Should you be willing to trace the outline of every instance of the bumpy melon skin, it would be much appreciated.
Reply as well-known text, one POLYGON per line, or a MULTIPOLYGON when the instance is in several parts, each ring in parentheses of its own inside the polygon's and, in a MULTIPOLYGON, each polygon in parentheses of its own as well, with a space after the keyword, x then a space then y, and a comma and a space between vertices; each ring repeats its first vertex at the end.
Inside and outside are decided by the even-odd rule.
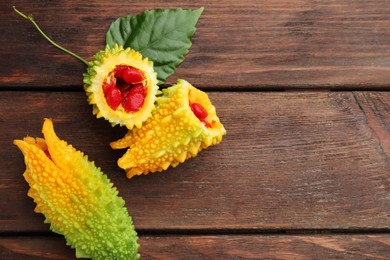
POLYGON ((116 44, 112 47, 107 46, 104 50, 100 51, 94 55, 94 60, 90 62, 86 73, 84 73, 84 88, 87 94, 89 104, 93 105, 93 113, 98 118, 102 117, 109 121, 112 125, 125 125, 128 129, 132 129, 135 125, 138 129, 141 127, 143 122, 150 116, 151 112, 154 108, 154 104, 158 88, 157 83, 158 83, 156 74, 153 69, 153 63, 146 58, 143 58, 140 53, 130 48, 125 48, 116 44), (102 87, 104 81, 110 73, 114 70, 117 65, 124 65, 131 66, 142 71, 146 78, 146 95, 143 106, 139 111, 132 113, 126 113, 122 107, 116 110, 110 108, 105 99, 102 87))
POLYGON ((211 103, 206 93, 200 91, 184 80, 178 80, 177 84, 162 90, 163 95, 156 99, 157 105, 150 118, 146 121, 141 129, 135 129, 129 132, 121 139, 111 143, 112 149, 120 149, 130 147, 124 155, 118 161, 118 166, 126 170, 127 177, 130 178, 136 175, 146 174, 150 172, 160 172, 167 169, 170 166, 174 167, 188 159, 197 155, 201 150, 213 145, 220 143, 226 132, 217 115, 215 108, 211 103), (208 113, 207 121, 212 123, 212 127, 206 127, 195 115, 192 111, 189 104, 190 100, 193 102, 201 103, 208 113))
POLYGON ((76 249, 76 257, 99 259, 139 259, 137 237, 132 221, 127 211, 124 200, 118 196, 118 192, 108 178, 82 153, 58 138, 55 134, 51 120, 46 119, 43 128, 44 139, 27 137, 22 140, 15 140, 14 144, 18 146, 24 155, 26 166, 26 170, 23 175, 30 186, 28 196, 32 197, 36 205, 35 212, 44 214, 46 223, 50 223, 51 230, 65 236, 67 244, 76 249))

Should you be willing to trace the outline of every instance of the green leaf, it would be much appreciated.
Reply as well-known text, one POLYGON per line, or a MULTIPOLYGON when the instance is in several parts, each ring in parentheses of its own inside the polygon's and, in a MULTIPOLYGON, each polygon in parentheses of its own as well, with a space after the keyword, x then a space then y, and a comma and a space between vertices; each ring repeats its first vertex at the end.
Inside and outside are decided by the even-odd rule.
POLYGON ((114 21, 109 28, 106 35, 106 42, 110 47, 116 43, 124 46, 124 48, 130 47, 140 52, 143 56, 147 57, 154 62, 154 68, 160 83, 164 83, 168 77, 174 73, 177 67, 183 60, 192 44, 191 39, 196 30, 195 26, 204 8, 202 7, 196 10, 172 9, 167 9, 147 10, 142 14, 135 16, 130 15, 126 17, 121 17, 114 21))

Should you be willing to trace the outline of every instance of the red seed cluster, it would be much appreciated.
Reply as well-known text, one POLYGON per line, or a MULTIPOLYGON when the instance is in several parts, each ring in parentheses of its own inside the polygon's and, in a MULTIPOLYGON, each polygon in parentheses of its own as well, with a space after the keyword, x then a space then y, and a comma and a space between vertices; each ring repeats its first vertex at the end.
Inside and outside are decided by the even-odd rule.
POLYGON ((133 67, 125 65, 118 65, 114 70, 112 75, 107 78, 103 84, 103 92, 107 102, 111 109, 116 110, 121 104, 126 112, 136 112, 142 108, 146 94, 146 87, 143 85, 145 80, 144 74, 139 70, 133 67))

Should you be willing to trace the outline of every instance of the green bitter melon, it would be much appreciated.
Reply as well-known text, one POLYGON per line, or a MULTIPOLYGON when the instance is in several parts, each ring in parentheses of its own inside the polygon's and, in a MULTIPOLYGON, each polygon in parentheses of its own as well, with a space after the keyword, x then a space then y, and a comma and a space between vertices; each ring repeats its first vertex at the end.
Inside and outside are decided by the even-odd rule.
POLYGON ((76 257, 99 259, 139 259, 137 236, 132 220, 127 211, 124 200, 118 196, 118 191, 104 174, 81 152, 57 137, 51 120, 46 119, 43 126, 44 139, 38 138, 26 137, 22 140, 15 140, 14 142, 24 154, 26 166, 23 176, 30 186, 28 195, 33 198, 36 205, 35 212, 44 214, 46 223, 50 223, 51 230, 65 236, 67 244, 76 249, 76 257))

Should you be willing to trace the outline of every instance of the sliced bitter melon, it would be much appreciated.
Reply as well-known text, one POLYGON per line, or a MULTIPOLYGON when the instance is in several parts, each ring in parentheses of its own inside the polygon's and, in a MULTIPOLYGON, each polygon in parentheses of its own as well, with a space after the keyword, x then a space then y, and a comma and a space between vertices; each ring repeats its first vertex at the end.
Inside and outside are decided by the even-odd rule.
POLYGON ((175 167, 189 158, 196 156, 198 152, 212 145, 220 143, 227 132, 217 116, 215 107, 213 106, 206 93, 197 89, 185 80, 178 80, 177 84, 162 90, 163 95, 156 99, 157 105, 151 116, 140 129, 135 129, 129 132, 121 139, 111 143, 112 149, 121 149, 129 147, 127 151, 118 161, 118 166, 126 170, 127 177, 130 178, 136 175, 165 170, 170 166, 175 167))
POLYGON ((108 45, 105 49, 95 54, 93 61, 89 62, 87 73, 84 74, 84 88, 88 96, 89 103, 93 105, 93 112, 98 118, 103 117, 113 125, 124 125, 131 130, 135 126, 139 129, 143 122, 150 116, 151 112, 154 108, 154 104, 158 88, 156 74, 153 69, 153 63, 136 51, 130 48, 125 49, 121 46, 115 44, 111 49, 108 45))

